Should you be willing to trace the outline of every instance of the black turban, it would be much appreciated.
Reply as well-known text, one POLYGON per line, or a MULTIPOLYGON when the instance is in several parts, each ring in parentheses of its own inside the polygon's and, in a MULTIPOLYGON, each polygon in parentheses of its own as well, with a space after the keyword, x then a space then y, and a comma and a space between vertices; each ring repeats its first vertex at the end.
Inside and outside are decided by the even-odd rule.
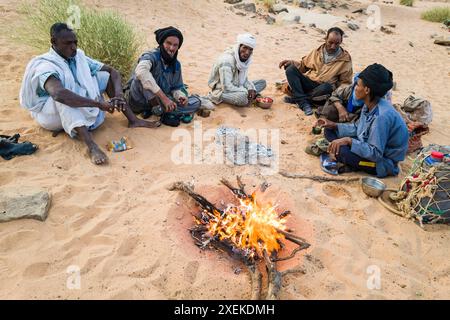
POLYGON ((383 65, 375 63, 367 67, 360 73, 358 77, 362 80, 365 86, 369 87, 373 96, 378 97, 383 97, 393 86, 393 76, 392 72, 385 68, 383 65))
POLYGON ((179 48, 181 48, 183 41, 183 36, 181 32, 176 28, 170 26, 165 28, 159 29, 154 32, 155 34, 157 43, 161 46, 163 44, 167 37, 174 36, 178 38, 179 40, 179 48))

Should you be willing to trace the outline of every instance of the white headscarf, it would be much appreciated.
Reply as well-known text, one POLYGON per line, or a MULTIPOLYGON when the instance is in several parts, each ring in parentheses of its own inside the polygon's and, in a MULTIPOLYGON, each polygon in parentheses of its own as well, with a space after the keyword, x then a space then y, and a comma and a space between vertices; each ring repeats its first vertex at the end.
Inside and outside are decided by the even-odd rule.
POLYGON ((252 61, 252 56, 251 54, 247 61, 243 62, 240 60, 239 51, 240 45, 244 45, 250 47, 254 49, 256 46, 256 40, 254 36, 249 33, 239 34, 237 37, 237 42, 234 48, 234 54, 236 62, 237 67, 239 71, 239 84, 242 86, 245 82, 247 78, 248 73, 248 69, 252 61))

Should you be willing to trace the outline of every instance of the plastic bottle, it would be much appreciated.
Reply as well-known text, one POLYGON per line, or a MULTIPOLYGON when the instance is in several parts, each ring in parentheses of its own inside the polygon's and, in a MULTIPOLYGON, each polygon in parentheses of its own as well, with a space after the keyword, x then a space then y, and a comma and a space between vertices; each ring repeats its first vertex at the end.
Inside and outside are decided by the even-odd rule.
POLYGON ((436 151, 432 151, 430 155, 429 156, 425 158, 425 162, 429 165, 431 165, 431 166, 439 164, 443 162, 444 154, 440 152, 436 151))

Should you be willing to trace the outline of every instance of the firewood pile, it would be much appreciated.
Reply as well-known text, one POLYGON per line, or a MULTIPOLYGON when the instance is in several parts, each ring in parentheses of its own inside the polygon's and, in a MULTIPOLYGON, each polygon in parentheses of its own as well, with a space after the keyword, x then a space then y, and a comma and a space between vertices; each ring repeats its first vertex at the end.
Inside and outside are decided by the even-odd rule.
POLYGON ((239 204, 230 204, 224 209, 219 209, 204 197, 194 191, 194 187, 184 182, 176 182, 168 189, 172 191, 181 191, 192 197, 201 208, 200 212, 192 213, 195 224, 189 231, 197 246, 203 249, 213 249, 227 253, 234 258, 243 262, 250 272, 252 283, 252 299, 257 300, 262 299, 263 289, 262 283, 263 275, 261 270, 264 266, 267 273, 266 299, 271 300, 278 299, 282 285, 282 277, 288 273, 299 272, 305 272, 300 268, 291 269, 281 272, 277 268, 277 262, 293 258, 296 253, 311 246, 305 240, 294 234, 287 227, 285 223, 291 211, 277 213, 276 206, 269 204, 260 204, 256 199, 256 193, 247 194, 244 185, 239 177, 237 177, 238 186, 234 187, 230 182, 225 179, 220 180, 234 195, 239 204), (286 250, 286 241, 290 241, 296 245, 292 252, 284 257, 279 256, 286 250))

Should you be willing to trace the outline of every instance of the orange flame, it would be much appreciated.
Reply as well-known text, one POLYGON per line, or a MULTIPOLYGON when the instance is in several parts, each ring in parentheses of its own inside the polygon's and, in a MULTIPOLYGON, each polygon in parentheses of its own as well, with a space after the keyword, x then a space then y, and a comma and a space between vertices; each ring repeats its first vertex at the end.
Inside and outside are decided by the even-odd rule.
POLYGON ((269 204, 262 206, 256 201, 255 192, 251 197, 244 199, 239 199, 240 205, 229 205, 222 216, 217 212, 214 213, 214 217, 211 217, 207 225, 209 233, 213 236, 218 236, 219 240, 228 240, 237 248, 251 251, 261 257, 263 250, 267 251, 269 254, 280 249, 280 245, 278 241, 285 238, 277 229, 286 230, 285 222, 285 218, 280 218, 275 210, 276 206, 269 204))

